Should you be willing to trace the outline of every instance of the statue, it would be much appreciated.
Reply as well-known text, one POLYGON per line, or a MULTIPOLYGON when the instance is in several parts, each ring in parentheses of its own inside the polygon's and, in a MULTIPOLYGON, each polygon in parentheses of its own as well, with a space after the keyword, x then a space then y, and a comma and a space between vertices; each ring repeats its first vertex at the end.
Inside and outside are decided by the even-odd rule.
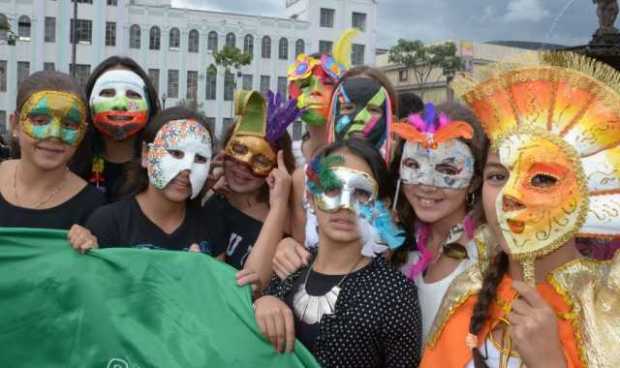
POLYGON ((614 27, 615 22, 619 12, 619 9, 617 0, 592 0, 597 6, 597 15, 599 19, 599 28, 595 35, 601 36, 605 34, 609 34, 618 33, 618 29, 614 27))

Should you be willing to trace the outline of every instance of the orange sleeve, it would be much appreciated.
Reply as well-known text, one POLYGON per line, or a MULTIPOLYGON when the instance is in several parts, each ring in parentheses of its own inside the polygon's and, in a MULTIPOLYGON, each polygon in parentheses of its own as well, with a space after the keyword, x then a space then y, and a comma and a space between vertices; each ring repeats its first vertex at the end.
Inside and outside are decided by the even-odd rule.
POLYGON ((466 336, 468 336, 470 320, 473 312, 473 308, 477 299, 476 297, 470 297, 467 301, 458 308, 447 322, 437 340, 435 345, 431 347, 427 345, 424 351, 420 368, 435 368, 439 367, 454 368, 463 368, 472 358, 471 350, 465 345, 466 336))

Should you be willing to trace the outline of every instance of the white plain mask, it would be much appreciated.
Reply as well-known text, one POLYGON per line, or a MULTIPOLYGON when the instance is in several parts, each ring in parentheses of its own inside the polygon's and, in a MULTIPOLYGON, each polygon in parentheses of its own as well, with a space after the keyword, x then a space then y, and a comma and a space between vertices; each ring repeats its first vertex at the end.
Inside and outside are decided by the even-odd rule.
POLYGON ((147 169, 150 183, 159 190, 163 189, 182 172, 186 170, 190 172, 189 176, 192 190, 191 199, 195 198, 200 192, 205 183, 209 173, 212 151, 212 139, 207 129, 194 120, 175 120, 167 123, 159 130, 153 142, 148 148, 148 158, 147 169), (175 157, 171 152, 179 151, 179 157, 175 157))

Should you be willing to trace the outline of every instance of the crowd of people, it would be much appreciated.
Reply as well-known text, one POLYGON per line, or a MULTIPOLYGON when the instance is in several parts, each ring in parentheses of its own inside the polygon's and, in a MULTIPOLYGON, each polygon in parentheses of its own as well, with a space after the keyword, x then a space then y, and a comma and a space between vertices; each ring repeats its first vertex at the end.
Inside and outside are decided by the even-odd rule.
POLYGON ((203 253, 236 268, 238 285, 252 285, 256 324, 277 353, 291 352, 297 338, 324 367, 619 367, 617 348, 620 325, 620 259, 611 249, 620 232, 620 75, 610 67, 573 55, 540 56, 536 63, 498 67, 480 82, 462 77, 463 102, 425 103, 413 94, 398 94, 384 74, 371 66, 350 66, 350 32, 337 41, 331 54, 299 55, 288 70, 289 96, 240 90, 235 93, 233 125, 218 145, 204 115, 181 106, 161 110, 157 92, 143 68, 128 57, 112 56, 97 66, 83 89, 70 75, 46 70, 32 74, 20 84, 11 125, 11 158, 0 164, 0 226, 64 229, 73 248, 82 254, 96 248, 125 247, 203 253), (300 119, 307 129, 296 159, 286 127, 300 119))

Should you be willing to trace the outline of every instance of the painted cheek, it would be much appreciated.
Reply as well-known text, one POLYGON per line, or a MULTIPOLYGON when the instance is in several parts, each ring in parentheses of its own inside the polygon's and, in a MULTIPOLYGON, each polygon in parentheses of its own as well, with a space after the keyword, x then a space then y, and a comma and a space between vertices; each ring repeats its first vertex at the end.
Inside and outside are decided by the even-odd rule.
POLYGON ((62 136, 62 141, 70 145, 76 145, 80 136, 80 132, 79 130, 71 129, 64 129, 62 136))

